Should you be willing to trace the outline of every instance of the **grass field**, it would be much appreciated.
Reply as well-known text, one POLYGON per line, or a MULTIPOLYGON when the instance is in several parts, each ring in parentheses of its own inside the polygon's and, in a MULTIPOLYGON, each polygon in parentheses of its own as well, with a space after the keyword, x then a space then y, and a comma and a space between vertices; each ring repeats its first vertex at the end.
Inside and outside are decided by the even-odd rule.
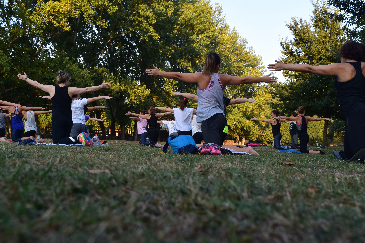
POLYGON ((161 154, 160 149, 140 146, 135 142, 111 141, 109 147, 80 147, 24 146, 0 143, 0 242, 7 242, 365 242, 365 165, 358 163, 347 163, 336 160, 332 155, 332 151, 341 147, 323 149, 326 155, 310 155, 278 153, 270 147, 256 148, 262 156, 234 155, 213 156, 161 154))

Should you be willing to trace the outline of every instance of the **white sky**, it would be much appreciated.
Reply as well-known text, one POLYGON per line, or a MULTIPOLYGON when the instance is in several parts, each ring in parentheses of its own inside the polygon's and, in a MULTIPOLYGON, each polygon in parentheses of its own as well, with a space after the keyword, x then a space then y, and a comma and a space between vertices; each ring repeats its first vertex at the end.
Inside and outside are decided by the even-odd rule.
MULTIPOLYGON (((311 0, 279 0, 275 1, 261 0, 210 0, 213 6, 217 3, 221 6, 227 23, 232 30, 234 27, 241 37, 246 39, 248 43, 248 46, 251 46, 257 55, 261 56, 265 67, 281 56, 281 52, 280 41, 287 37, 292 38, 291 34, 286 24, 290 23, 292 18, 300 18, 309 21, 312 14, 313 6, 311 0)), ((281 72, 275 72, 275 76, 277 76, 280 81, 284 81, 284 77, 281 74, 281 72)))

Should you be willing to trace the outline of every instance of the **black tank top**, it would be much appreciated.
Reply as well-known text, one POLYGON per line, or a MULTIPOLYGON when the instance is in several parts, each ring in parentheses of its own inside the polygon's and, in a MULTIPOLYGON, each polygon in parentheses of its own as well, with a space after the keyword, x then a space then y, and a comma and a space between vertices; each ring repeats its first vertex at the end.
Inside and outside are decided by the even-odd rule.
POLYGON ((297 125, 298 134, 306 134, 307 132, 307 123, 305 117, 306 116, 300 116, 302 119, 301 124, 297 125))
POLYGON ((361 62, 349 62, 355 69, 355 77, 347 82, 338 82, 336 77, 335 86, 337 92, 341 113, 345 119, 349 116, 355 113, 360 110, 359 108, 365 106, 365 79, 361 67, 361 62))
POLYGON ((72 100, 68 93, 68 86, 61 87, 57 86, 55 86, 55 95, 51 98, 52 104, 52 123, 68 122, 72 124, 72 115, 71 106, 72 100))
POLYGON ((271 124, 272 128, 272 132, 274 137, 279 134, 280 134, 280 130, 281 124, 279 121, 281 120, 277 118, 273 118, 277 121, 277 124, 275 125, 271 124))
POLYGON ((159 128, 157 126, 157 118, 155 114, 151 114, 151 115, 150 119, 147 120, 149 128, 150 129, 155 129, 159 128))

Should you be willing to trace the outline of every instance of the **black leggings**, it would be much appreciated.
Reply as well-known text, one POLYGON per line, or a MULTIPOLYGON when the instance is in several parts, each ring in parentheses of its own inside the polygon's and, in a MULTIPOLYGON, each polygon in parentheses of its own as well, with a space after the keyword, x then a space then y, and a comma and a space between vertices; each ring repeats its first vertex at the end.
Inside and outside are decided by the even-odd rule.
POLYGON ((363 108, 361 111, 354 115, 349 117, 345 120, 345 128, 344 149, 345 159, 350 159, 357 153, 360 148, 365 148, 365 129, 364 122, 365 116, 363 108))
POLYGON ((70 137, 70 134, 73 123, 65 122, 59 122, 61 123, 52 124, 52 139, 54 144, 57 144, 62 138, 66 138, 70 137))
POLYGON ((298 131, 298 135, 300 142, 300 152, 303 153, 309 153, 309 151, 307 149, 307 145, 309 141, 309 137, 308 133, 303 133, 298 131))
POLYGON ((155 145, 157 142, 159 134, 159 132, 158 128, 153 128, 151 129, 150 130, 149 128, 148 133, 150 144, 155 145))
POLYGON ((206 143, 211 143, 219 145, 221 145, 221 142, 222 132, 227 123, 225 118, 223 114, 222 113, 218 113, 207 119, 202 122, 202 130, 205 144, 206 143))

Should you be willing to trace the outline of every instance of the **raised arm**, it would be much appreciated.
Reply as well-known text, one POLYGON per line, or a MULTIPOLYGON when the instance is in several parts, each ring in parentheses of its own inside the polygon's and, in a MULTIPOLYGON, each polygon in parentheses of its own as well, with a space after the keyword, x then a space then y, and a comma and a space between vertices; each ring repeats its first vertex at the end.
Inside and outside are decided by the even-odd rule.
POLYGON ((113 97, 107 96, 97 96, 99 97, 88 98, 87 104, 88 104, 95 101, 103 99, 110 99, 113 97))
POLYGON ((20 109, 18 110, 22 111, 37 110, 41 110, 46 108, 40 107, 28 107, 22 106, 18 108, 20 109))
POLYGON ((19 79, 24 80, 29 84, 48 93, 51 95, 49 96, 53 96, 55 92, 55 87, 52 85, 44 85, 39 83, 39 82, 32 80, 28 78, 25 72, 24 73, 23 75, 19 74, 17 75, 19 79))
POLYGON ((22 105, 14 103, 6 101, 0 100, 0 104, 7 106, 7 107, 12 106, 20 107, 22 105))
POLYGON ((219 77, 221 81, 223 86, 230 85, 248 84, 255 83, 265 82, 266 83, 272 83, 276 82, 277 78, 276 77, 272 77, 269 75, 264 76, 260 77, 253 77, 249 76, 243 77, 233 76, 225 74, 220 74, 219 77))
POLYGON ((13 106, 0 106, 1 109, 6 110, 10 110, 13 106))
POLYGON ((41 98, 47 99, 51 99, 53 97, 49 96, 38 96, 41 98))
POLYGON ((140 118, 138 117, 128 117, 131 119, 136 121, 140 121, 140 118))
POLYGON ((172 112, 167 112, 163 113, 157 113, 155 114, 157 118, 158 116, 159 118, 165 116, 166 115, 170 115, 174 113, 172 112))
POLYGON ((173 92, 171 93, 174 95, 182 96, 184 97, 192 100, 198 102, 198 96, 194 94, 189 93, 173 92))
POLYGON ((170 72, 160 71, 159 69, 154 66, 153 65, 153 69, 147 69, 145 70, 148 75, 153 76, 159 76, 170 79, 178 80, 189 83, 198 83, 199 80, 203 74, 201 73, 188 73, 170 72))
POLYGON ((141 118, 146 119, 150 119, 151 115, 149 114, 142 115, 140 114, 134 113, 129 111, 124 115, 128 115, 127 116, 131 115, 141 118))
POLYGON ((254 103, 257 101, 251 98, 237 98, 235 99, 231 99, 229 105, 235 104, 246 103, 246 102, 250 103, 254 103))

